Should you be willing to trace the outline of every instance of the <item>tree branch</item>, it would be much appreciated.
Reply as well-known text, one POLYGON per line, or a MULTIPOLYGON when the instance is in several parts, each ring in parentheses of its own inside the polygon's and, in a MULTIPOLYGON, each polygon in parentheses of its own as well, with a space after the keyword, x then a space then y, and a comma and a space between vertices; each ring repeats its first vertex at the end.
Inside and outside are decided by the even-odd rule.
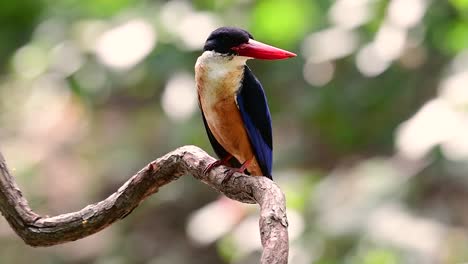
POLYGON ((259 224, 262 244, 264 249, 260 263, 287 263, 289 246, 288 245, 287 220, 284 195, 274 182, 265 177, 254 177, 236 173, 227 182, 221 183, 225 176, 225 169, 221 167, 213 170, 208 174, 203 174, 203 169, 215 159, 196 146, 183 146, 152 162, 133 176, 114 193, 104 200, 95 204, 89 205, 79 211, 51 217, 40 216, 31 210, 7 167, 3 157, 0 152, 0 210, 12 228, 30 246, 49 246, 76 240, 96 233, 129 214, 135 208, 148 196, 157 192, 159 188, 173 181, 186 174, 191 175, 232 199, 247 203, 259 203, 261 210, 259 224))

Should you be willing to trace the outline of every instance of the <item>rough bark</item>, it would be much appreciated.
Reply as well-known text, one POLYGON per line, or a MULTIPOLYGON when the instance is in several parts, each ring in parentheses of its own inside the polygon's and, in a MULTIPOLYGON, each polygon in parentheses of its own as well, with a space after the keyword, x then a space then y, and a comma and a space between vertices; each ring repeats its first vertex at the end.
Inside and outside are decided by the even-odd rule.
POLYGON ((7 167, 3 157, 0 152, 0 210, 14 231, 30 246, 50 246, 76 240, 94 234, 129 214, 148 196, 157 192, 159 188, 184 175, 191 175, 232 199, 246 203, 258 203, 261 209, 259 224, 263 251, 260 263, 287 263, 289 247, 288 242, 287 221, 284 195, 274 182, 265 177, 254 177, 236 173, 227 181, 223 183, 225 176, 226 169, 222 167, 217 168, 205 175, 202 170, 215 159, 199 148, 194 146, 183 146, 152 162, 142 169, 121 186, 117 191, 101 202, 89 205, 78 211, 51 217, 41 216, 33 212, 7 167))

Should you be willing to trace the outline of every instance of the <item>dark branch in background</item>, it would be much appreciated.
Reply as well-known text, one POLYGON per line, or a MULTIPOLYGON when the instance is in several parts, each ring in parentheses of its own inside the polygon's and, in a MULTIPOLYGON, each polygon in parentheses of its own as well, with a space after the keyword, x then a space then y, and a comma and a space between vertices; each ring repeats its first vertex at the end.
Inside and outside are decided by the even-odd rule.
POLYGON ((289 246, 288 245, 287 220, 284 195, 276 184, 265 177, 254 177, 236 173, 226 182, 222 184, 225 169, 221 167, 213 170, 208 174, 203 174, 203 169, 215 159, 196 146, 186 146, 177 149, 154 161, 134 175, 114 193, 104 200, 95 204, 89 205, 79 211, 51 217, 40 216, 31 210, 7 167, 3 157, 0 152, 0 210, 16 233, 30 246, 50 246, 86 237, 101 230, 127 215, 147 197, 152 194, 157 192, 159 188, 186 174, 192 175, 197 179, 207 184, 216 190, 235 200, 246 203, 258 203, 261 209, 259 222, 262 245, 264 249, 260 263, 287 263, 289 246))

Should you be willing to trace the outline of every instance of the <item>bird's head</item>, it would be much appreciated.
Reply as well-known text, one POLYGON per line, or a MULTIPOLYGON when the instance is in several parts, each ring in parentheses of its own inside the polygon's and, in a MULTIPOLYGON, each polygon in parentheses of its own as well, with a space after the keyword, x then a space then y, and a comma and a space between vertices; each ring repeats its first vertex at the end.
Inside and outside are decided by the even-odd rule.
POLYGON ((250 33, 243 29, 231 27, 222 27, 213 31, 205 42, 204 51, 213 51, 225 55, 243 56, 245 57, 258 59, 271 60, 284 59, 297 56, 296 54, 256 41, 250 33))

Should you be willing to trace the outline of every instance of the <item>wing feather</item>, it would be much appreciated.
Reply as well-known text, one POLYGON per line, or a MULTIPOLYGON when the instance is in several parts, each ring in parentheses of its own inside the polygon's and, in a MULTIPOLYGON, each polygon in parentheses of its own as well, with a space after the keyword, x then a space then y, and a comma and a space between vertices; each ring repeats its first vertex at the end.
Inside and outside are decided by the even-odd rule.
POLYGON ((272 135, 271 118, 266 98, 261 84, 246 65, 245 66, 242 85, 237 94, 236 101, 240 112, 256 158, 264 175, 271 179, 272 177, 272 135))

